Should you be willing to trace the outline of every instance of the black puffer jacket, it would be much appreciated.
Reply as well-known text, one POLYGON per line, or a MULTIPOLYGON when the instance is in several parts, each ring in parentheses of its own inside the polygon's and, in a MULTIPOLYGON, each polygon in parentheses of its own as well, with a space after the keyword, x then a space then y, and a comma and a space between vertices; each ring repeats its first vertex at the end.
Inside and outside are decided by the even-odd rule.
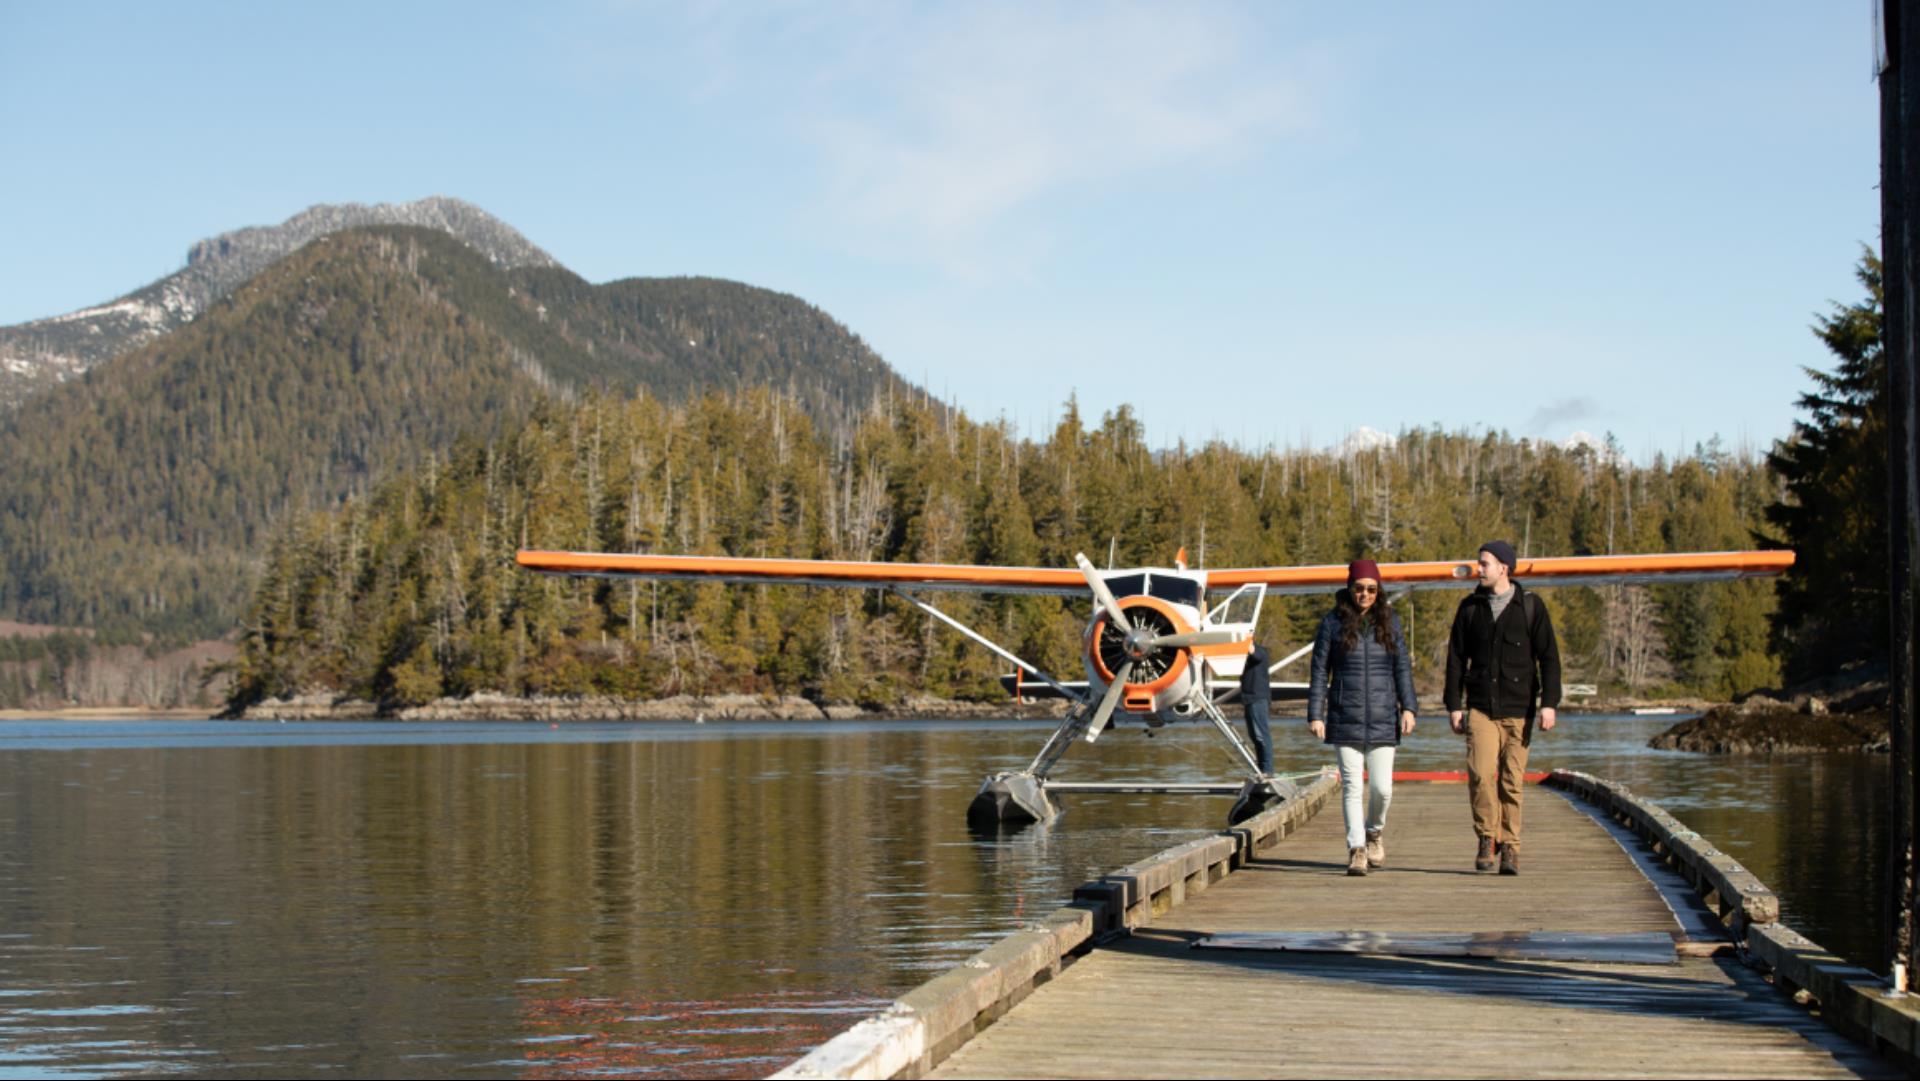
POLYGON ((1320 622, 1313 647, 1308 703, 1308 721, 1325 720, 1327 744, 1398 744, 1400 739, 1399 712, 1417 710, 1410 659, 1397 614, 1387 612, 1396 648, 1391 653, 1366 631, 1352 649, 1342 647, 1339 603, 1320 622))

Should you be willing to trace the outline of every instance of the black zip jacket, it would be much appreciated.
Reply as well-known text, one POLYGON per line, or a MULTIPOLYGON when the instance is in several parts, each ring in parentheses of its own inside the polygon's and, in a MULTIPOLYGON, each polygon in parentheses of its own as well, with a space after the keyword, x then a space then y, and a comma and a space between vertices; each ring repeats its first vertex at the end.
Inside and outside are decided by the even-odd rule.
POLYGON ((1461 601, 1450 632, 1444 699, 1448 713, 1475 708, 1492 717, 1524 717, 1531 721, 1538 707, 1557 707, 1562 693, 1561 672, 1557 643, 1545 604, 1515 583, 1514 593, 1497 623, 1492 619, 1491 594, 1483 585, 1461 601))

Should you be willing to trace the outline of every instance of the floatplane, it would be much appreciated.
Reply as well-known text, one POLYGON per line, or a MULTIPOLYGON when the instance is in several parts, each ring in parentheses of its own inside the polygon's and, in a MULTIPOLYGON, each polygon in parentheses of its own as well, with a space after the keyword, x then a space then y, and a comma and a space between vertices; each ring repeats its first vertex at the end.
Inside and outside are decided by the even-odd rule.
MULTIPOLYGON (((989 775, 967 809, 969 822, 981 827, 1049 820, 1059 812, 1053 795, 1074 792, 1142 792, 1238 794, 1228 821, 1235 823, 1295 794, 1291 781, 1265 772, 1220 708, 1236 697, 1262 604, 1268 595, 1331 593, 1345 585, 1344 565, 1192 569, 1181 550, 1170 566, 1099 570, 1081 553, 1074 568, 897 563, 521 550, 516 562, 531 571, 573 577, 703 581, 879 589, 894 595, 1015 666, 1003 682, 1011 693, 1065 698, 1070 710, 1025 769, 989 775), (1095 742, 1118 718, 1136 718, 1151 730, 1185 720, 1210 722, 1248 777, 1240 784, 1105 784, 1050 780, 1052 769, 1077 741, 1095 742), (943 592, 1019 593, 1070 596, 1093 603, 1080 650, 1086 679, 1060 681, 942 610, 919 594, 943 592)), ((1514 574, 1529 587, 1718 581, 1777 575, 1794 562, 1790 551, 1729 552, 1521 559, 1514 574)), ((1464 560, 1379 564, 1389 602, 1411 590, 1468 588, 1477 583, 1478 565, 1464 560)), ((1305 683, 1276 681, 1275 699, 1305 698, 1305 683)), ((1272 676, 1308 655, 1310 645, 1271 664, 1272 676)))

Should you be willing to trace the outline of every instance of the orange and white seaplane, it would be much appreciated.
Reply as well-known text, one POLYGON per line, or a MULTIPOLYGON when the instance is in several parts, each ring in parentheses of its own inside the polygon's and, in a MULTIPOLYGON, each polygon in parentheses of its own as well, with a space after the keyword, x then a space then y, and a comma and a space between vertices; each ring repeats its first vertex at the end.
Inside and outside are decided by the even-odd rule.
MULTIPOLYGON (((685 580, 881 589, 890 592, 1014 665, 1008 690, 1058 695, 1073 705, 1026 769, 988 776, 968 809, 968 820, 977 825, 1050 820, 1058 811, 1051 793, 1101 791, 1239 794, 1229 820, 1234 823, 1294 793, 1290 781, 1264 772, 1219 708, 1236 695, 1266 595, 1331 593, 1346 584, 1343 565, 1212 569, 1189 569, 1183 549, 1170 566, 1098 571, 1083 554, 1076 554, 1077 569, 521 550, 516 562, 532 571, 574 577, 685 580), (1249 777, 1239 785, 1149 784, 1110 785, 1053 781, 1048 774, 1076 740, 1096 740, 1118 716, 1139 718, 1150 730, 1174 721, 1203 718, 1217 730, 1249 777), (945 591, 1049 594, 1091 599, 1094 609, 1083 633, 1084 681, 1059 681, 915 594, 945 591)), ((1794 562, 1790 550, 1521 559, 1514 573, 1530 587, 1712 581, 1778 575, 1794 562)), ((1390 601, 1410 590, 1462 588, 1476 585, 1478 569, 1471 561, 1380 563, 1382 583, 1390 601)), ((1274 683, 1275 698, 1304 698, 1304 683, 1274 683)), ((1310 645, 1272 664, 1273 674, 1308 655, 1310 645)))

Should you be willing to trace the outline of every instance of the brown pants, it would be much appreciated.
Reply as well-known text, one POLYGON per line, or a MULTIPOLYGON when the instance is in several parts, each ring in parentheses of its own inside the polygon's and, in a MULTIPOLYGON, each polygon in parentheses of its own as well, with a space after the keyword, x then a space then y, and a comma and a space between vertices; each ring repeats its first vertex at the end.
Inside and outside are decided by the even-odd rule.
POLYGON ((1466 725, 1469 794, 1475 835, 1503 844, 1519 845, 1522 822, 1523 779, 1529 750, 1532 726, 1525 717, 1493 718, 1478 710, 1469 710, 1466 725))

